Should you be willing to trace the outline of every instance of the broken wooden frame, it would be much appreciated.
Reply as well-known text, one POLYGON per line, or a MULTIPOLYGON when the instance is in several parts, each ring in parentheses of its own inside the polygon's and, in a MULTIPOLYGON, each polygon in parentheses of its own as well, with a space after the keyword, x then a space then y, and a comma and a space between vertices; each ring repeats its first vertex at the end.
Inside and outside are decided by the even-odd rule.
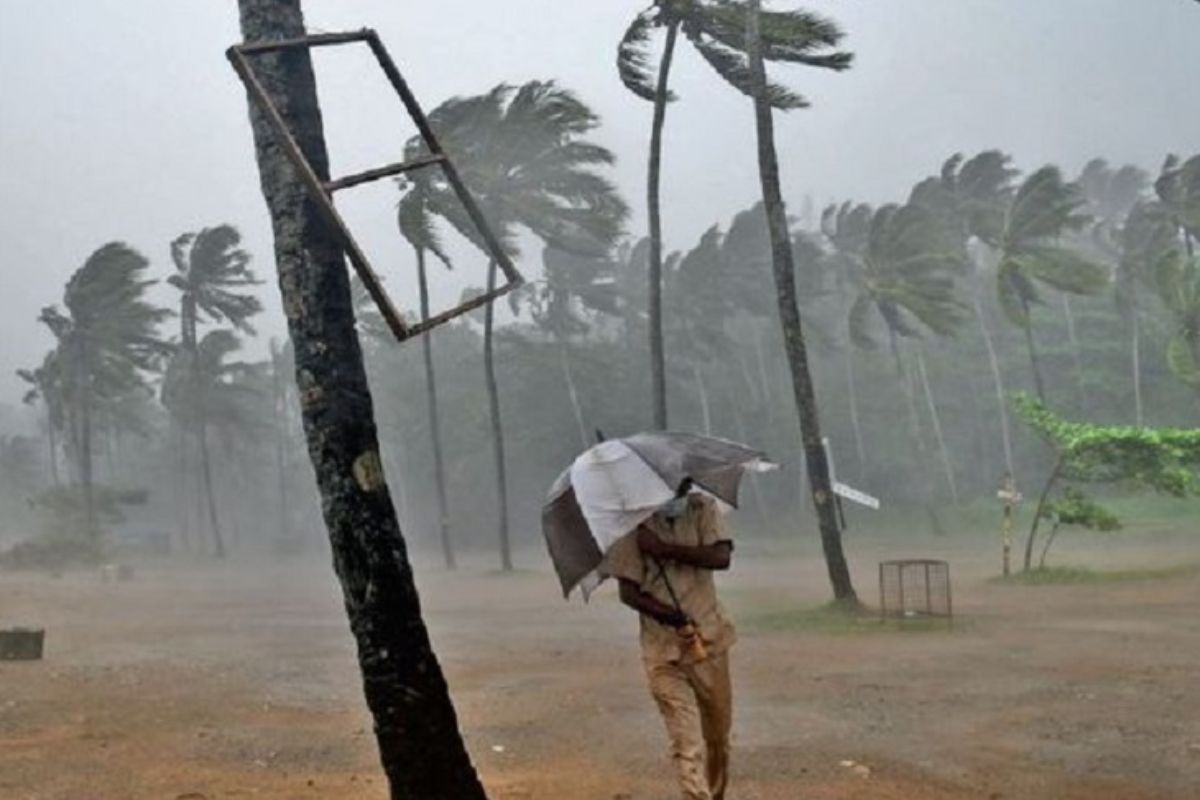
POLYGON ((322 214, 340 235, 345 253, 398 341, 404 341, 491 302, 520 285, 522 278, 488 224, 477 204, 435 136, 422 109, 375 31, 364 29, 356 32, 317 34, 296 38, 240 44, 229 48, 226 54, 253 101, 262 110, 278 137, 281 145, 322 214), (381 281, 333 203, 332 194, 338 190, 438 165, 481 236, 487 252, 504 275, 505 283, 415 324, 406 323, 383 288, 381 281), (278 109, 251 66, 249 56, 289 49, 331 46, 365 41, 415 124, 429 153, 407 162, 399 162, 336 179, 323 182, 306 158, 278 109))

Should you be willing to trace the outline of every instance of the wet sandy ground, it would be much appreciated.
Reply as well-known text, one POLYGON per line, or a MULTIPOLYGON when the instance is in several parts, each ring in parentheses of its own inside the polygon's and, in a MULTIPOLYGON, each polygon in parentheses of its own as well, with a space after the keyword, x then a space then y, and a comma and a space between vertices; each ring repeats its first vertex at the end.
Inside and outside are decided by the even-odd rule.
MULTIPOLYGON (((829 632, 789 621, 788 612, 825 601, 824 567, 810 550, 745 546, 721 588, 741 627, 734 660, 737 710, 733 799, 854 798, 1128 800, 1200 797, 1200 576, 1067 587, 1011 587, 985 581, 990 564, 974 544, 952 550, 957 621, 952 630, 899 632, 868 621, 849 632, 829 632)), ((46 659, 35 663, 0 663, 0 798, 45 800, 271 798, 385 798, 350 639, 331 569, 317 558, 235 565, 139 564, 132 583, 103 583, 91 572, 61 576, 0 574, 0 625, 39 624, 48 629, 46 659)), ((606 589, 590 606, 562 603, 550 574, 540 569, 503 577, 481 563, 452 574, 421 564, 421 589, 432 634, 448 675, 469 745, 494 800, 665 800, 675 796, 659 720, 644 687, 636 647, 636 622, 606 589)), ((1200 556, 1174 544, 1085 554, 1092 563, 1169 564, 1200 556)), ((859 542, 850 549, 863 599, 876 602, 875 561, 897 552, 859 542)))

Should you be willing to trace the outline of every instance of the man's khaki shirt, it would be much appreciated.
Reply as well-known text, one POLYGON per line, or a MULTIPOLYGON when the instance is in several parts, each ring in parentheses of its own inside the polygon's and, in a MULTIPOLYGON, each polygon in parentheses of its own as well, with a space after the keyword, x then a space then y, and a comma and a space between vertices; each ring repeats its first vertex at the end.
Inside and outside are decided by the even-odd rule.
MULTIPOLYGON (((682 611, 695 622, 709 655, 717 655, 728 650, 736 639, 734 626, 718 600, 712 571, 670 561, 660 562, 642 553, 637 544, 636 531, 619 540, 607 553, 598 571, 604 576, 633 581, 644 592, 671 607, 675 606, 666 582, 670 582, 682 611)), ((724 541, 732 543, 722 513, 713 499, 703 494, 692 493, 684 514, 672 522, 658 512, 644 523, 666 543, 685 546, 708 546, 724 541)), ((680 662, 683 658, 682 640, 675 630, 641 613, 641 645, 644 659, 649 662, 680 662)))

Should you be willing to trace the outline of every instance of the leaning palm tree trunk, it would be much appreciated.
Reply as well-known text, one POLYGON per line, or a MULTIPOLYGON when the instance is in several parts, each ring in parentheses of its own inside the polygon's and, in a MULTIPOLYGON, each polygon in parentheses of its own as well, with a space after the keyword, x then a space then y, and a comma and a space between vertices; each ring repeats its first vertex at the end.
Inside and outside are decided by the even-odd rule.
POLYGON ((1022 328, 1025 336, 1029 358, 1036 391, 1038 398, 1043 404, 1047 403, 1040 364, 1033 335, 1032 326, 1031 310, 1028 302, 1023 299, 1025 318, 1022 328))
MULTIPOLYGON (((864 441, 858 407, 856 379, 854 367, 853 352, 854 346, 848 335, 844 360, 848 393, 848 406, 858 462, 858 477, 860 481, 865 479, 867 464, 864 441)), ((849 334, 849 325, 847 321, 847 334, 849 334)))
POLYGON ((981 301, 977 293, 973 298, 974 311, 987 352, 997 398, 1004 456, 1007 473, 1015 478, 1015 472, 1013 462, 1013 453, 1004 383, 992 335, 987 325, 981 301))
POLYGON ((555 339, 559 354, 560 363, 577 427, 580 437, 581 446, 586 450, 591 444, 579 394, 575 380, 567 340, 562 336, 555 333, 555 339))
POLYGON ((1084 385, 1084 378, 1082 354, 1080 343, 1078 338, 1075 318, 1069 296, 1064 293, 1062 297, 1064 314, 1067 328, 1068 340, 1072 355, 1074 376, 1077 395, 1077 406, 1080 413, 1085 416, 1088 412, 1087 393, 1084 385))
POLYGON ((916 356, 918 371, 940 454, 952 500, 955 505, 959 504, 959 499, 953 466, 943 433, 940 417, 932 390, 925 362, 923 345, 916 346, 916 356))
POLYGON ((213 539, 214 549, 214 555, 218 558, 224 558, 226 554, 224 542, 219 520, 213 485, 210 453, 207 440, 207 424, 201 423, 198 427, 197 433, 199 445, 204 495, 206 503, 206 509, 213 539))
POLYGON ((654 103, 648 170, 649 269, 648 318, 652 387, 653 420, 655 429, 666 429, 668 425, 666 389, 664 344, 662 318, 662 269, 663 265, 660 199, 662 141, 666 108, 669 98, 669 78, 680 21, 675 20, 668 24, 665 47, 660 64, 654 103))
POLYGON ((774 137, 772 110, 765 92, 766 83, 759 31, 759 11, 762 0, 751 0, 751 13, 747 15, 747 42, 753 85, 759 173, 771 240, 773 269, 781 323, 803 441, 808 475, 830 581, 836 601, 858 605, 844 552, 833 497, 827 457, 822 442, 817 404, 796 295, 794 266, 785 205, 782 196, 774 137))
MULTIPOLYGON (((392 799, 487 800, 465 748, 442 671, 431 646, 405 545, 382 469, 372 402, 355 327, 344 254, 282 150, 279 140, 261 111, 252 105, 250 115, 263 192, 271 213, 280 288, 294 349, 303 423, 351 631, 356 639, 364 689, 392 799)), ((285 122, 322 181, 330 177, 310 52, 298 49, 256 60, 257 74, 283 111, 285 122)), ((238 0, 242 30, 247 41, 300 37, 305 33, 299 0, 238 0)))
POLYGON ((85 523, 87 536, 93 542, 99 538, 99 531, 95 510, 93 476, 92 439, 92 392, 90 386, 90 371, 85 370, 82 384, 79 416, 80 420, 79 463, 79 473, 84 495, 85 523))
MULTIPOLYGON (((431 446, 434 462, 434 472, 439 518, 439 534, 446 569, 456 569, 456 560, 451 537, 443 456, 440 432, 440 424, 435 371, 432 349, 432 336, 422 336, 422 342, 431 446)), ((428 319, 430 312, 430 304, 426 266, 425 248, 416 247, 421 313, 422 319, 428 319)))
MULTIPOLYGON (((494 366, 494 304, 488 303, 485 310, 484 347, 484 361, 497 485, 497 500, 498 530, 502 570, 510 572, 513 568, 509 535, 508 516, 507 481, 505 462, 504 440, 497 381, 494 366)), ((497 265, 493 259, 488 266, 488 293, 494 291, 497 278, 497 265)))
POLYGON ((58 465, 57 443, 53 417, 50 405, 47 402, 47 418, 46 422, 47 428, 48 454, 49 466, 52 480, 52 484, 55 488, 60 486, 60 479, 58 465))
POLYGON ((711 405, 708 391, 702 371, 697 363, 693 362, 692 367, 693 376, 696 386, 698 399, 700 404, 702 419, 702 424, 705 435, 712 435, 711 405))
POLYGON ((1136 426, 1140 428, 1145 425, 1142 386, 1140 347, 1140 321, 1137 307, 1134 301, 1131 310, 1130 318, 1131 326, 1131 356, 1132 380, 1134 392, 1135 418, 1136 426))

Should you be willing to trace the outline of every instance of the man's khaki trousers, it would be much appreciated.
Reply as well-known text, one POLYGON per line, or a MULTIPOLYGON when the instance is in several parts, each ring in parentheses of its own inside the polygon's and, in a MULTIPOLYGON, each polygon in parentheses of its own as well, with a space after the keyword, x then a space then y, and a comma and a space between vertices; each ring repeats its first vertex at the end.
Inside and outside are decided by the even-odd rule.
POLYGON ((685 800, 723 800, 727 786, 732 714, 732 697, 728 653, 722 653, 697 664, 687 665, 671 662, 647 662, 646 666, 651 692, 663 716, 679 781, 685 800))

